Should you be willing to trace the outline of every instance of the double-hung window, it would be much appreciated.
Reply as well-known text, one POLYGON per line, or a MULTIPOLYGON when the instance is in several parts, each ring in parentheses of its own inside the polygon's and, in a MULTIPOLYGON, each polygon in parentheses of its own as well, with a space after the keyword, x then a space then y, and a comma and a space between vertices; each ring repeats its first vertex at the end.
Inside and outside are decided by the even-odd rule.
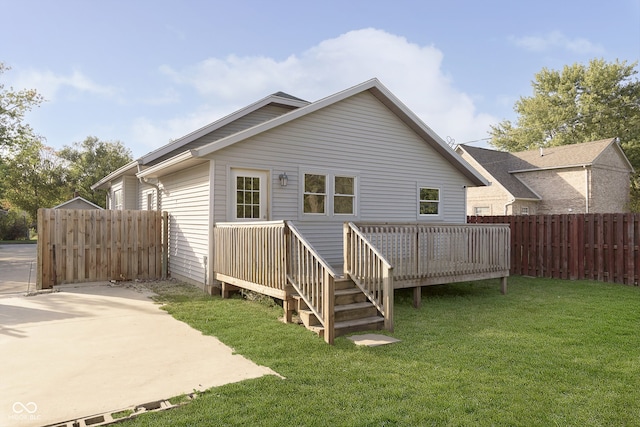
POLYGON ((303 173, 303 205, 302 214, 305 216, 314 216, 335 217, 345 215, 355 216, 357 211, 356 188, 356 177, 348 174, 320 173, 303 173))
POLYGON ((419 216, 435 215, 439 215, 440 211, 440 190, 436 188, 420 187, 419 190, 419 216))
POLYGON ((113 192, 113 209, 118 210, 122 210, 123 208, 123 198, 122 189, 118 189, 113 192))
POLYGON ((326 214, 327 194, 327 175, 313 174, 304 174, 304 191, 303 202, 304 208, 303 212, 306 214, 326 214))
POLYGON ((347 176, 335 176, 334 179, 333 213, 336 215, 353 215, 355 212, 355 177, 347 176))

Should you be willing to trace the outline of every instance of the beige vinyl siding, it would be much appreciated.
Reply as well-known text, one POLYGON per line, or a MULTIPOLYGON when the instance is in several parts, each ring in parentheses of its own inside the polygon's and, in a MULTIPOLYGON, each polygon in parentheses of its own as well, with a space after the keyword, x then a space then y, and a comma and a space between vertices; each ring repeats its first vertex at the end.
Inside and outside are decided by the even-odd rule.
POLYGON ((123 183, 124 187, 123 200, 124 210, 134 210, 138 209, 138 198, 137 200, 138 192, 138 186, 137 188, 138 180, 135 176, 126 176, 123 183))
POLYGON ((155 187, 143 182, 138 184, 138 209, 143 210, 158 210, 157 191, 155 187), (151 206, 148 205, 149 196, 151 196, 151 206))
POLYGON ((338 265, 342 264, 342 228, 344 220, 377 221, 410 221, 425 220, 418 216, 418 186, 439 188, 441 192, 441 213, 436 217, 428 217, 429 222, 438 221, 461 223, 466 222, 464 186, 471 183, 372 95, 365 92, 212 154, 216 160, 214 216, 216 221, 228 221, 227 203, 229 170, 233 167, 263 169, 271 172, 271 199, 270 220, 285 219, 293 220, 309 240, 331 264, 338 265), (359 215, 355 217, 345 216, 318 219, 301 214, 301 174, 308 170, 357 176, 358 184, 357 205, 359 215), (284 171, 290 177, 288 186, 281 189, 277 176, 284 171))
MULTIPOLYGON (((238 119, 206 135, 191 142, 180 148, 181 152, 200 147, 220 139, 262 123, 291 111, 294 107, 288 107, 272 105, 267 105, 238 119)), ((149 166, 156 164, 171 157, 177 153, 172 152, 149 163, 149 166)))
POLYGON ((208 256, 209 236, 209 164, 207 163, 162 178, 162 209, 169 213, 169 269, 172 277, 183 278, 200 284, 205 283, 205 264, 204 257, 208 256))

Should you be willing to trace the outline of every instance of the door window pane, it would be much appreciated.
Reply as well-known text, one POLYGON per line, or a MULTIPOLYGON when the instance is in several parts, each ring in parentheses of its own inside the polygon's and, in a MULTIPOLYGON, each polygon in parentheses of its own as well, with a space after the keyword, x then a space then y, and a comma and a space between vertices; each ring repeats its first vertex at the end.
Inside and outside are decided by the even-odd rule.
POLYGON ((246 177, 238 176, 236 179, 236 217, 239 219, 260 219, 260 177, 246 177))

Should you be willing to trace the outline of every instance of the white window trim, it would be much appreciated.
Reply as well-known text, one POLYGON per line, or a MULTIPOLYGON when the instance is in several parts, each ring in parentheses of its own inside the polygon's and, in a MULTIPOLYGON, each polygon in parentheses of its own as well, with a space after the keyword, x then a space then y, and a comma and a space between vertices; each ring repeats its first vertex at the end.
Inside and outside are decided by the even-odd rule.
POLYGON ((113 210, 123 210, 124 198, 124 193, 123 188, 118 188, 113 191, 113 210), (120 196, 120 204, 118 204, 118 197, 115 197, 119 194, 120 196))
POLYGON ((417 219, 436 219, 442 217, 443 195, 442 189, 441 187, 428 184, 422 184, 418 183, 416 189, 416 211, 417 219), (424 188, 438 190, 439 198, 437 202, 438 204, 438 214, 420 214, 420 205, 421 201, 420 194, 420 190, 424 188))
POLYGON ((299 179, 298 210, 298 218, 302 221, 336 221, 355 220, 359 219, 359 212, 360 194, 359 189, 360 177, 360 173, 356 171, 325 169, 299 167, 298 172, 299 179), (305 174, 323 175, 326 176, 326 190, 325 213, 304 213, 304 180, 305 174), (342 214, 334 213, 335 179, 336 175, 338 177, 349 177, 354 178, 354 199, 353 214, 342 214))

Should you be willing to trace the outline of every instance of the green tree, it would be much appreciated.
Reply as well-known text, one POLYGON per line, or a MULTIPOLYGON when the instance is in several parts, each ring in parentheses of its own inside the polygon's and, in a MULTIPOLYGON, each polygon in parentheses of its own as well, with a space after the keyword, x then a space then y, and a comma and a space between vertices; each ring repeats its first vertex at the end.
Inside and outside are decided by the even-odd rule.
POLYGON ((90 186, 115 170, 132 161, 132 152, 119 141, 100 141, 96 136, 89 136, 84 141, 75 143, 71 146, 65 146, 57 155, 68 162, 68 169, 67 182, 71 192, 76 191, 82 197, 100 206, 105 207, 106 194, 105 190, 92 191, 90 186))
POLYGON ((622 148, 637 172, 632 187, 632 209, 640 208, 640 82, 637 78, 636 62, 628 65, 626 61, 609 63, 601 59, 593 59, 588 65, 578 64, 566 66, 560 71, 543 68, 532 81, 533 95, 519 98, 513 109, 518 115, 516 123, 506 120, 491 128, 491 146, 508 151, 521 151, 543 146, 555 146, 579 143, 615 137, 620 138, 622 148))
POLYGON ((5 197, 12 205, 27 212, 30 216, 32 221, 36 220, 38 207, 52 207, 67 199, 68 187, 66 183, 66 166, 63 159, 59 158, 53 149, 44 145, 39 137, 24 133, 13 141, 17 142, 8 150, 4 166, 5 177, 5 197))
MULTIPOLYGON (((32 89, 27 89, 16 91, 11 87, 5 90, 5 85, 0 80, 0 150, 5 147, 12 145, 24 138, 24 136, 32 134, 32 130, 29 125, 23 122, 25 113, 29 111, 35 106, 39 106, 43 101, 42 96, 32 89)), ((11 69, 0 61, 0 78, 5 71, 11 69)))

